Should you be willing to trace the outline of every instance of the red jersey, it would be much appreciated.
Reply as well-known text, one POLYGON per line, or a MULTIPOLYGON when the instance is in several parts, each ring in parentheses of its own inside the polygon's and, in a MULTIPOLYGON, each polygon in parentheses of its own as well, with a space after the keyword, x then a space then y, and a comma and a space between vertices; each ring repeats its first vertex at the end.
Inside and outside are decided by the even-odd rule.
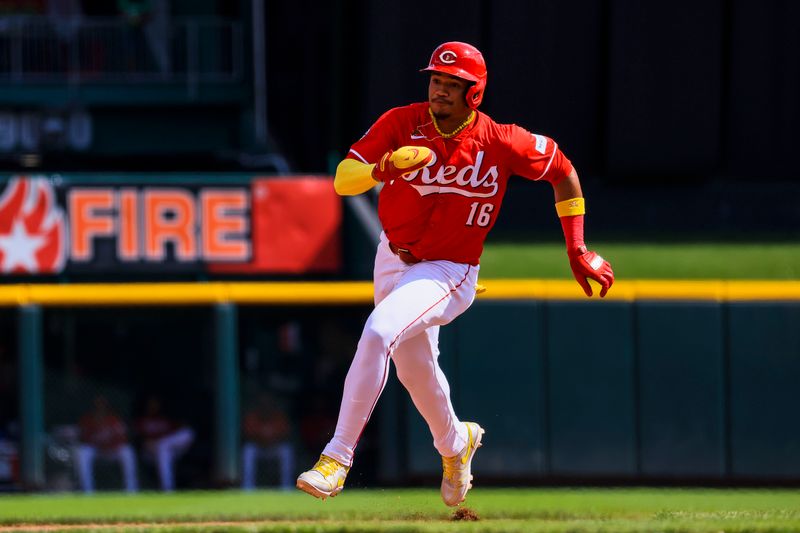
POLYGON ((389 240, 400 247, 410 250, 415 257, 428 260, 446 260, 477 265, 488 233, 497 219, 509 176, 513 174, 533 180, 545 180, 555 184, 571 172, 572 166, 553 140, 545 136, 534 134, 516 125, 495 123, 487 114, 477 112, 472 124, 453 138, 445 139, 438 134, 429 115, 427 103, 418 103, 389 110, 351 148, 348 157, 370 164, 378 162, 385 152, 405 146, 426 146, 434 152, 434 158, 426 167, 385 184, 380 192, 378 212, 384 230, 389 240))
POLYGON ((127 442, 127 433, 125 424, 119 418, 112 414, 106 415, 100 418, 93 414, 83 415, 79 423, 81 434, 81 442, 95 446, 103 450, 112 450, 127 442))
POLYGON ((175 431, 178 427, 176 423, 165 416, 159 415, 145 415, 138 420, 136 426, 137 430, 145 440, 150 440, 159 439, 175 431))
POLYGON ((289 437, 290 427, 287 417, 281 411, 275 411, 271 413, 262 413, 254 411, 246 414, 243 422, 245 438, 262 446, 269 446, 284 441, 289 437))

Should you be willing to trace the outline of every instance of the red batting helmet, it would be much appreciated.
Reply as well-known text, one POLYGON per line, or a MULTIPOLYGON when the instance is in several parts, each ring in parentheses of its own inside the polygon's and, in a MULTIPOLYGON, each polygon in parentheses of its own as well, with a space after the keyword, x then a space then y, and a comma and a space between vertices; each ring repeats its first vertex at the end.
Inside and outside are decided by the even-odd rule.
POLYGON ((434 71, 448 74, 474 83, 468 89, 466 95, 467 106, 475 110, 482 102, 487 79, 487 71, 484 59, 480 51, 472 45, 461 42, 446 42, 435 49, 430 59, 429 66, 421 71, 434 71))

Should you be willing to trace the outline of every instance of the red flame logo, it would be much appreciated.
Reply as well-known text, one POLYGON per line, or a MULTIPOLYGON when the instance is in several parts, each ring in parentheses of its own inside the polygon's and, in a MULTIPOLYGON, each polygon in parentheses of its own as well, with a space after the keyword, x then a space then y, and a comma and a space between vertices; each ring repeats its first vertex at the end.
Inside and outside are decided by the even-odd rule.
POLYGON ((58 273, 63 269, 66 257, 65 235, 66 227, 63 210, 57 206, 52 185, 46 178, 12 178, 0 198, 0 274, 41 274, 58 273))

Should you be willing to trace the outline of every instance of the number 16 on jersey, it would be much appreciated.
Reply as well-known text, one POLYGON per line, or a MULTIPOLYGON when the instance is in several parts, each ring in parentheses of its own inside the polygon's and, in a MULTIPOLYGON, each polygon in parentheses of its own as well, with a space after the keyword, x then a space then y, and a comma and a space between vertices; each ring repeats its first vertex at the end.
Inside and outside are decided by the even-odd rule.
POLYGON ((472 226, 476 224, 480 227, 484 227, 488 226, 491 220, 491 214, 495 206, 490 203, 481 204, 480 202, 473 202, 466 222, 466 226, 472 226))

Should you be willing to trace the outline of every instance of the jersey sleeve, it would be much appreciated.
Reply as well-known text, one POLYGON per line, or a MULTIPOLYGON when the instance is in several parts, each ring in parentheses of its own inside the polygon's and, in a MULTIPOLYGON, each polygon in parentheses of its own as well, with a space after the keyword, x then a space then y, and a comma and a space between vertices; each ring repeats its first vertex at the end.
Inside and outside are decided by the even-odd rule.
POLYGON ((397 118, 397 108, 385 112, 350 149, 347 158, 355 159, 368 164, 377 163, 386 151, 397 148, 395 141, 396 137, 395 133, 398 129, 397 118))
POLYGON ((556 184, 572 172, 572 165, 569 159, 563 154, 554 140, 545 136, 531 133, 521 127, 513 125, 510 132, 511 166, 512 173, 533 180, 543 180, 556 184))

